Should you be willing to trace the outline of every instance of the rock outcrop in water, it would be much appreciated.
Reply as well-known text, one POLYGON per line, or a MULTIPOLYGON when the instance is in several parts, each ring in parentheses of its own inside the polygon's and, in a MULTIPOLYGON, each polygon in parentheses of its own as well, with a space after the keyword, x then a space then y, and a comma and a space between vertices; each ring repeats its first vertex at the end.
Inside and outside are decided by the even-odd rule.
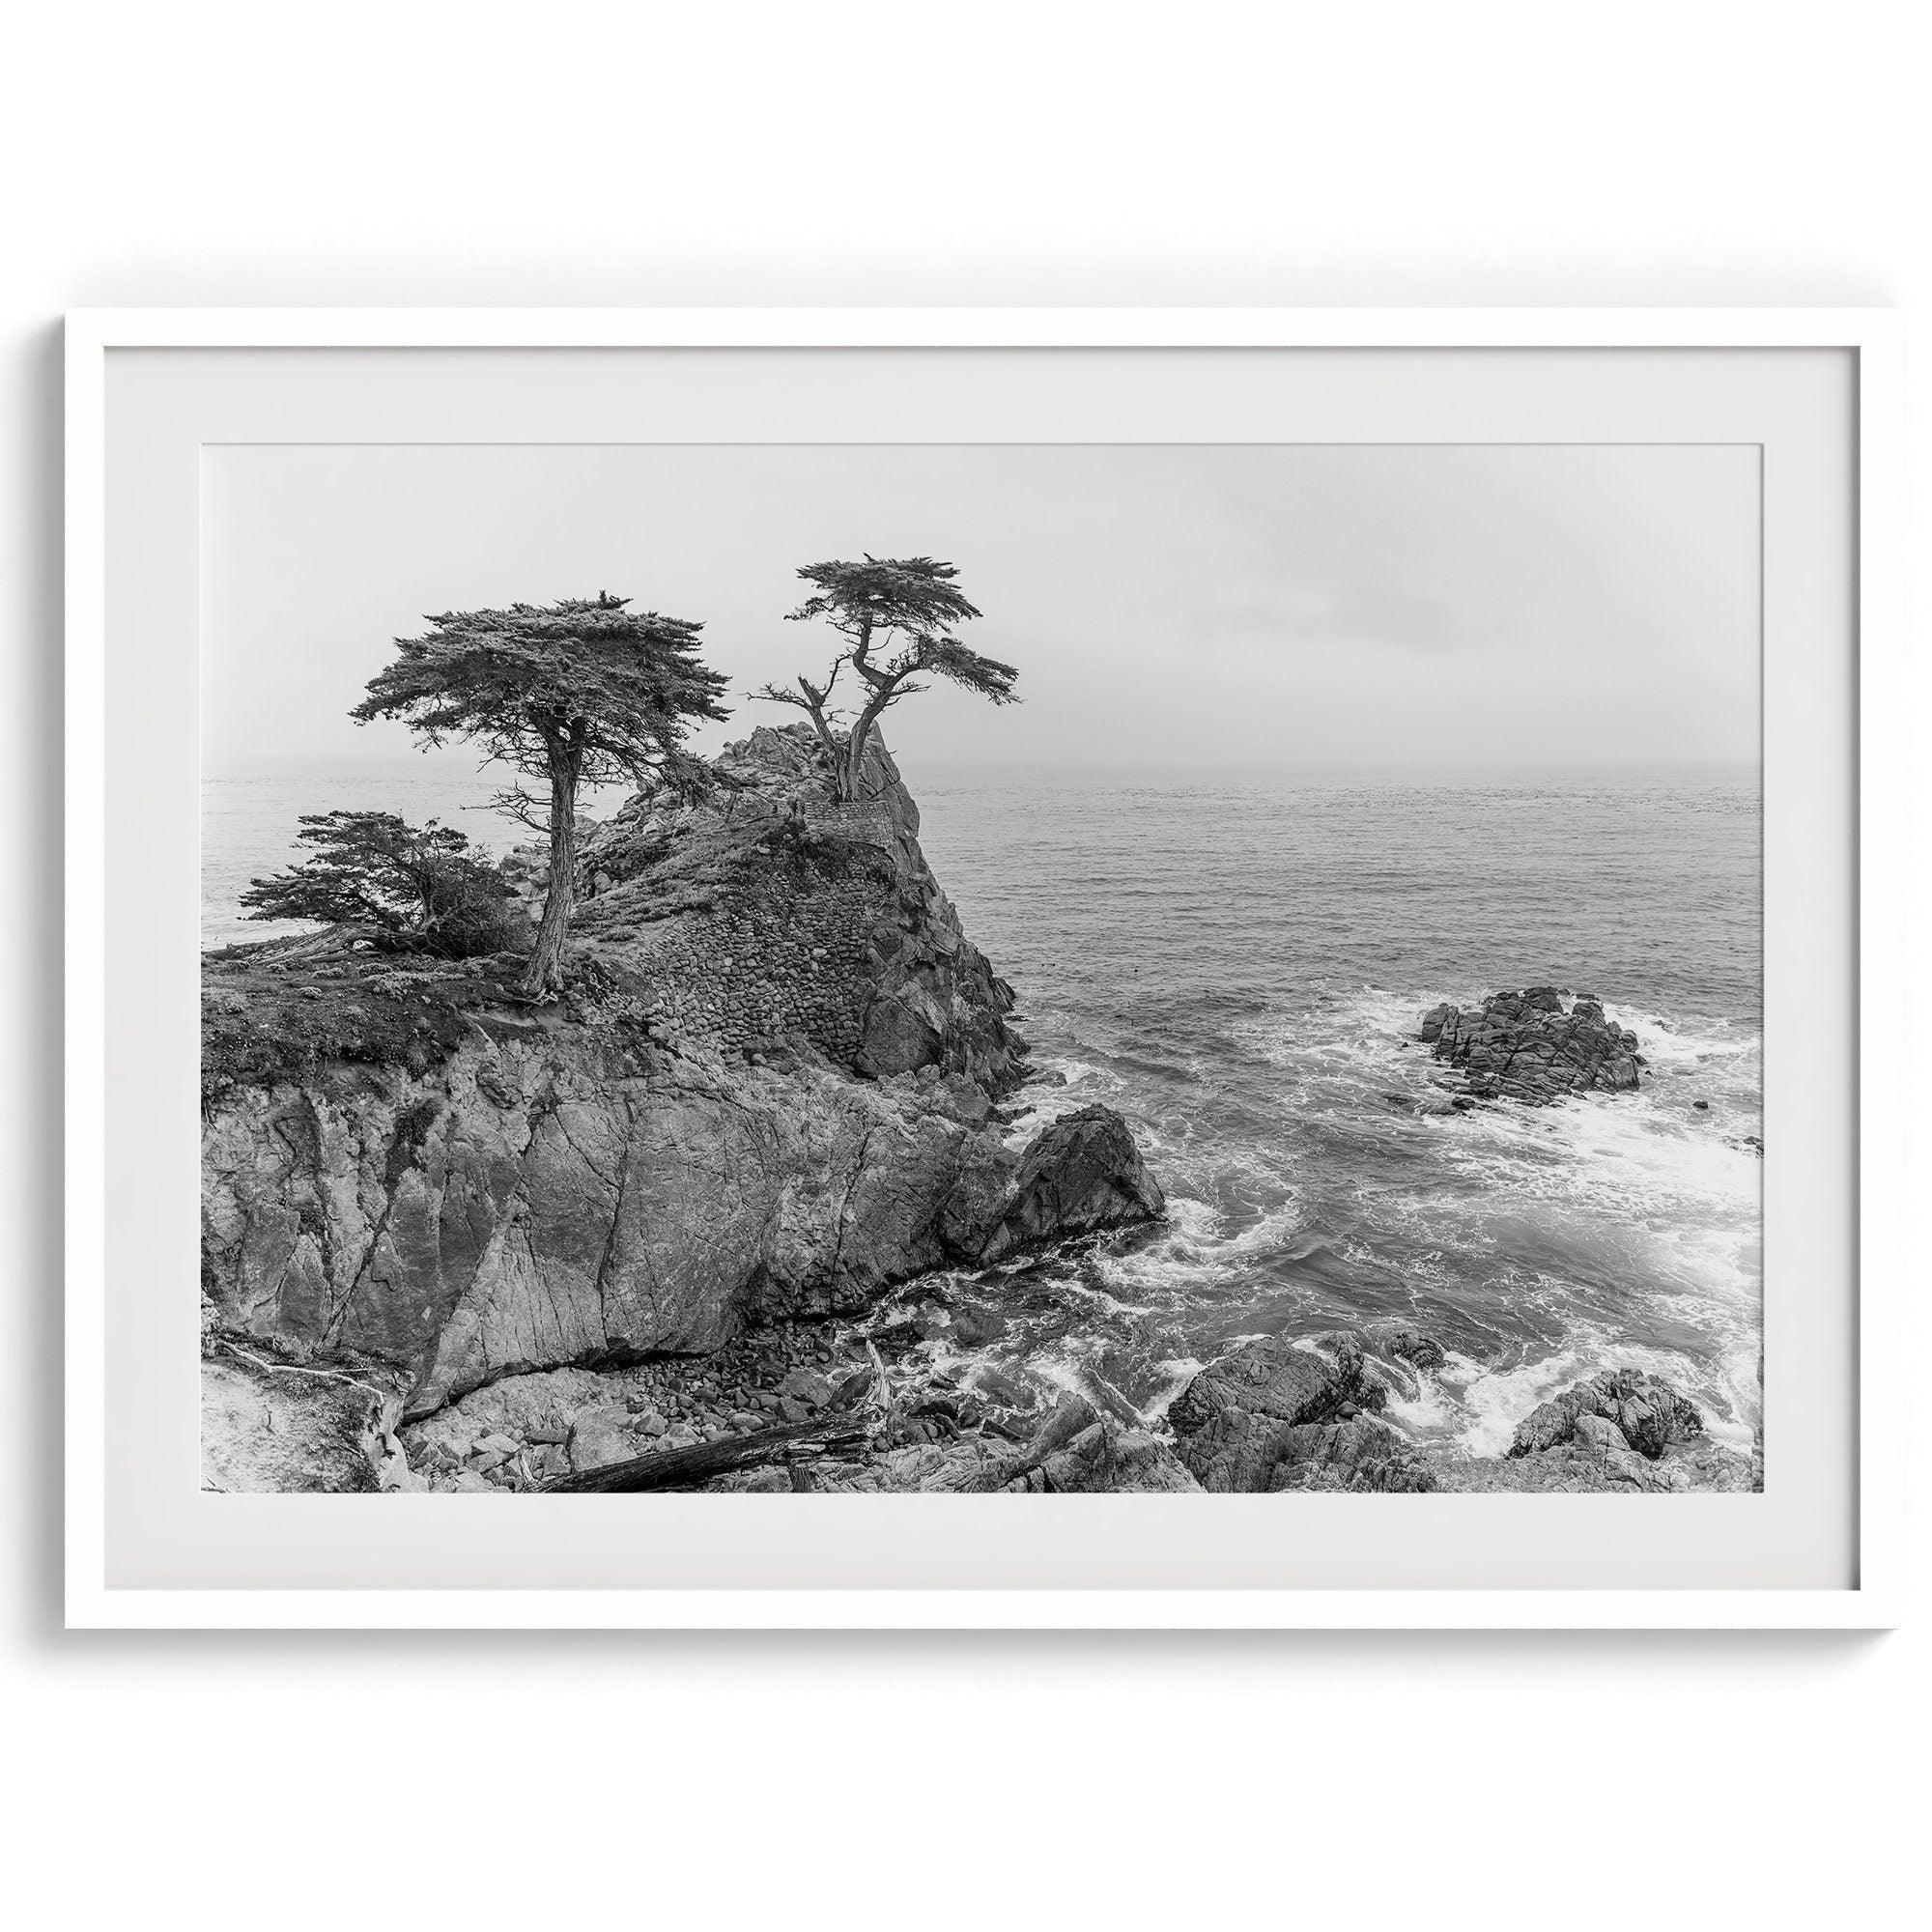
POLYGON ((1519 1459, 1580 1440, 1634 1451, 1655 1462, 1671 1448, 1703 1435, 1702 1419, 1693 1405, 1661 1379, 1638 1370, 1610 1371, 1578 1384, 1537 1408, 1515 1431, 1510 1453, 1519 1459))
POLYGON ((1255 1340, 1194 1378, 1168 1410, 1178 1456, 1205 1490, 1245 1492, 1317 1489, 1412 1491, 1434 1487, 1415 1449, 1372 1414, 1386 1406, 1387 1391, 1369 1372, 1361 1346, 1345 1334, 1301 1344, 1279 1336, 1255 1340))
POLYGON ((1759 1486, 1753 1463, 1711 1440, 1696 1406, 1666 1382, 1645 1372, 1626 1369, 1605 1372, 1576 1385, 1539 1406, 1517 1426, 1507 1458, 1450 1463, 1439 1473, 1438 1486, 1446 1490, 1544 1492, 1727 1492, 1751 1491, 1759 1486))
POLYGON ((1606 1019, 1599 1002, 1578 996, 1569 1008, 1558 988, 1545 986, 1492 994, 1475 1010, 1440 1004, 1422 1018, 1418 1037, 1437 1058, 1464 1073, 1468 1094, 1480 1099, 1506 1098, 1542 1105, 1573 1093, 1636 1091, 1642 1066, 1637 1035, 1606 1019))
POLYGON ((1035 1138, 1015 1168, 1003 1159, 985 1160, 955 1191, 948 1208, 947 1235, 956 1253, 990 1263, 1032 1243, 1152 1218, 1164 1210, 1164 1198, 1145 1168, 1126 1123, 1110 1107, 1092 1105, 1057 1119, 1035 1138))
MULTIPOLYGON (((1043 1240, 1158 1215, 1164 1203, 1120 1118, 1098 1108, 1052 1123, 1021 1153, 1007 1148, 999 1106, 1025 1079, 1026 1047, 1006 1023, 1013 996, 968 939, 918 849, 918 811, 882 748, 869 760, 867 800, 838 807, 825 795, 809 731, 761 729, 720 760, 721 790, 703 805, 644 797, 583 841, 586 889, 562 1003, 534 1009, 514 997, 514 957, 462 964, 339 955, 301 962, 287 947, 238 948, 204 961, 203 1309, 211 1331, 298 1364, 369 1365, 400 1379, 413 1419, 511 1376, 718 1350, 750 1327, 865 1309, 897 1280, 1043 1240)), ((247 1486, 231 1456, 223 1486, 247 1486)))
MULTIPOLYGON (((1480 1458, 1419 1446, 1378 1418, 1390 1393, 1372 1360, 1352 1335, 1326 1335, 1297 1342, 1279 1337, 1252 1341, 1194 1378, 1168 1411, 1179 1461, 1205 1490, 1244 1492, 1300 1491, 1496 1492, 1740 1492, 1758 1486, 1752 1463, 1710 1440, 1696 1406, 1663 1380, 1639 1370, 1613 1370, 1584 1380, 1539 1406, 1518 1425, 1507 1458, 1480 1458)), ((1403 1323, 1365 1332, 1384 1354, 1418 1366, 1440 1366, 1441 1349, 1403 1323)))

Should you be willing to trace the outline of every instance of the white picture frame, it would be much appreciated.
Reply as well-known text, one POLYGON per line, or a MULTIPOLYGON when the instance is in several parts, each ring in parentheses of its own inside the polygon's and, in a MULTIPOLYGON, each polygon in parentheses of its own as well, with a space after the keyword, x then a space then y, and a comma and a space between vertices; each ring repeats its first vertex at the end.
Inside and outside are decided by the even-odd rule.
MULTIPOLYGON (((82 310, 67 323, 67 1602, 70 1626, 133 1628, 1870 1628, 1898 1620, 1903 1551, 1904 1073, 1891 1044, 1903 1027, 1902 412, 1899 331, 1890 312, 1867 310, 82 310), (117 920, 109 901, 108 708, 110 522, 107 509, 110 361, 119 352, 524 351, 782 350, 1776 351, 1836 351, 1855 358, 1856 600, 1857 772, 1857 944, 1856 1388, 1856 1497, 1846 1499, 1850 1576, 1838 1588, 1483 1587, 1322 1588, 797 1586, 781 1568, 724 1588, 269 1587, 195 1578, 119 1580, 109 1551, 107 1427, 109 1094, 106 957, 117 920)), ((230 1498, 263 1522, 286 1500, 340 1515, 367 1504, 331 1498, 230 1498)), ((1344 1498, 1352 1508, 1390 1508, 1390 1498, 1344 1498)))

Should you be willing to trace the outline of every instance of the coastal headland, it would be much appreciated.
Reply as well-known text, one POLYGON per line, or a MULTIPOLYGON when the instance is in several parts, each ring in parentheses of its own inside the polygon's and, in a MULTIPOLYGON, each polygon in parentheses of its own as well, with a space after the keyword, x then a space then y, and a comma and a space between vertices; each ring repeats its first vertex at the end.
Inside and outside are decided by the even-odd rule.
MULTIPOLYGON (((810 729, 759 729, 721 756, 703 798, 641 793, 606 824, 582 828, 566 991, 539 1004, 520 994, 517 952, 453 961, 277 939, 205 955, 203 1004, 204 1482, 211 1488, 515 1491, 690 1488, 829 1490, 1669 1490, 1751 1488, 1751 1463, 1708 1440, 1694 1406, 1634 1370, 1590 1378, 1523 1417, 1506 1457, 1460 1458, 1411 1445, 1380 1411, 1432 1365, 1430 1337, 1384 1324, 1312 1338, 1248 1341, 1197 1375, 1160 1416, 1142 1416, 1096 1388, 972 1387, 922 1370, 923 1328, 891 1319, 899 1285, 938 1274, 972 1285, 940 1319, 962 1333, 998 1321, 1001 1287, 1030 1253, 1064 1243, 1142 1239, 1166 1206, 1124 1120, 1099 1105, 1048 1118, 1008 985, 969 938, 919 848, 919 810, 876 740, 852 801, 829 796, 810 729)), ((1423 1034, 1479 1105, 1635 1086, 1637 1046, 1583 1000, 1567 1009, 1534 989, 1425 1021, 1423 1034)), ((535 856, 511 867, 533 911, 542 875, 535 856)))

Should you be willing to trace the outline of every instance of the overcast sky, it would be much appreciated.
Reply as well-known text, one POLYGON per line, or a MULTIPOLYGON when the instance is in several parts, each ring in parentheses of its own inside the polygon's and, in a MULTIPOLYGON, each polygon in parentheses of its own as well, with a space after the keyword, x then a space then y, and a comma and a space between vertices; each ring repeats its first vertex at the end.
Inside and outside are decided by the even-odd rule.
MULTIPOLYGON (((1758 472, 1753 447, 1073 446, 292 446, 210 448, 204 469, 204 769, 216 774, 413 756, 401 725, 356 726, 345 716, 400 636, 422 631, 424 613, 611 590, 672 616, 704 619, 707 655, 738 691, 827 663, 830 634, 781 620, 802 597, 796 566, 826 558, 925 554, 952 560, 983 617, 961 633, 977 648, 1020 667, 1022 704, 999 710, 944 683, 888 714, 888 737, 909 771, 972 764, 1484 767, 1515 764, 1755 762, 1758 754, 1758 472)), ((701 748, 797 714, 742 702, 729 725, 705 728, 701 748)))

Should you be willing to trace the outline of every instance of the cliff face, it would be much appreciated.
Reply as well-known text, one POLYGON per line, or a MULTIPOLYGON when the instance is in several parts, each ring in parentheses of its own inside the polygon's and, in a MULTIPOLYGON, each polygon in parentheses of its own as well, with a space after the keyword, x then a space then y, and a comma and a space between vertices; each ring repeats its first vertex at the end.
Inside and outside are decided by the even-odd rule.
POLYGON ((586 839, 581 936, 646 980, 641 1011, 670 1038, 754 1058, 804 1039, 838 1065, 872 1078, 931 1069, 960 1075, 996 1097, 1018 1084, 1025 1046, 1004 1023, 1014 997, 967 936, 918 846, 919 811, 889 754, 875 741, 867 754, 867 800, 843 806, 827 799, 810 729, 760 729, 716 761, 724 789, 698 808, 636 801, 586 839))
POLYGON ((884 753, 873 762, 869 802, 840 808, 824 799, 807 732, 760 730, 719 761, 724 787, 702 806, 639 799, 586 840, 582 905, 565 1002, 532 1009, 513 998, 514 962, 280 964, 257 952, 204 964, 204 1300, 212 1328, 300 1356, 374 1361, 402 1371, 412 1416, 517 1372, 716 1349, 748 1323, 861 1309, 906 1276, 1058 1234, 1148 1217, 1163 1206, 1122 1122, 1098 1110, 1053 1125, 1020 1154, 1005 1148, 994 1105, 1023 1079, 1025 1047, 1005 1022, 1013 998, 965 934, 918 848, 918 812, 884 753))

